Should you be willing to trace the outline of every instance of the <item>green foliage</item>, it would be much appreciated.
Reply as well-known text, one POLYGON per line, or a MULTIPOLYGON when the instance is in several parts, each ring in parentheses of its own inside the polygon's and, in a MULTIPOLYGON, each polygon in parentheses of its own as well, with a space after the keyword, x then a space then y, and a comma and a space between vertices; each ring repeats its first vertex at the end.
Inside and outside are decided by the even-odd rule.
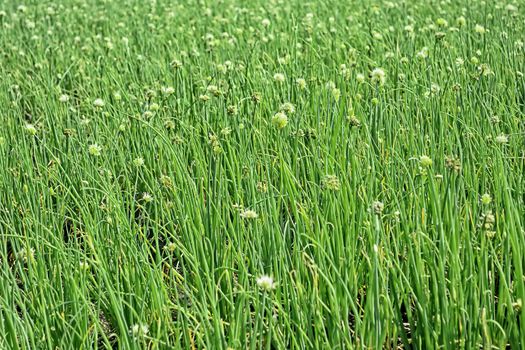
POLYGON ((0 6, 0 349, 354 349, 405 348, 426 349, 523 348, 525 344, 525 228, 525 79, 525 4, 523 0, 417 1, 256 0, 188 1, 150 0, 29 0, 24 5, 8 0, 0 6))

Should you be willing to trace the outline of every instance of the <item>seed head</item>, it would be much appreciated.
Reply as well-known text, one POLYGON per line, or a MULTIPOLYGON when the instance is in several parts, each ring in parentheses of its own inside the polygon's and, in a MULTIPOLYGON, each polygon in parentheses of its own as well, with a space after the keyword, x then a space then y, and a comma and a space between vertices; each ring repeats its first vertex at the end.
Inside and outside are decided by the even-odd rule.
POLYGON ((238 113, 238 109, 237 106, 233 105, 229 105, 227 108, 227 113, 230 115, 236 115, 238 113))
POLYGON ((424 167, 428 167, 432 166, 433 162, 431 158, 425 155, 422 155, 420 158, 420 165, 424 167))
POLYGON ((338 101, 340 97, 341 93, 340 89, 336 88, 333 88, 331 91, 332 96, 333 96, 335 101, 338 101))
POLYGON ((517 299, 517 301, 513 303, 512 302, 512 307, 513 307, 515 311, 519 313, 521 310, 523 305, 522 303, 522 299, 517 299))
POLYGON ((382 202, 378 201, 374 201, 372 204, 372 209, 375 214, 380 215, 382 212, 384 208, 384 204, 382 202))
POLYGON ((262 193, 266 193, 268 190, 268 184, 265 182, 261 181, 257 183, 256 187, 258 192, 262 193))
POLYGON ((340 182, 336 175, 326 175, 323 179, 322 183, 323 187, 331 191, 339 191, 341 186, 340 182))
POLYGON ((165 247, 166 250, 170 252, 174 252, 176 249, 176 244, 173 242, 169 242, 165 247))
POLYGON ((348 122, 352 127, 359 127, 361 124, 360 120, 354 115, 352 114, 347 116, 346 119, 348 122))
POLYGON ((167 188, 171 188, 173 185, 173 183, 170 177, 166 175, 162 175, 160 178, 160 181, 163 186, 167 188))

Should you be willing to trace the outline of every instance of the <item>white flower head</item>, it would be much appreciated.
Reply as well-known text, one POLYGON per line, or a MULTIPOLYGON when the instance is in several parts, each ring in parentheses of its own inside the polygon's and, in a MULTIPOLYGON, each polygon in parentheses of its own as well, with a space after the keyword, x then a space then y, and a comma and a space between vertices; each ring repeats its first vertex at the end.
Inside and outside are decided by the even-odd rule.
POLYGON ((80 261, 79 263, 79 267, 81 271, 85 271, 89 270, 90 266, 89 263, 88 263, 84 261, 80 261))
POLYGON ((257 283, 258 287, 262 289, 263 291, 267 292, 271 291, 276 288, 276 284, 273 279, 273 278, 267 275, 263 275, 258 278, 257 279, 257 283))
POLYGON ((101 155, 102 147, 97 144, 91 144, 90 146, 89 144, 88 150, 89 154, 93 155, 94 156, 99 156, 101 155))
POLYGON ((93 101, 93 106, 100 108, 104 106, 105 104, 104 100, 100 99, 102 98, 98 98, 93 101))
POLYGON ((251 210, 247 209, 249 210, 245 210, 239 214, 244 219, 254 219, 258 218, 258 214, 255 211, 251 210))
POLYGON ((170 95, 174 93, 175 91, 176 90, 172 87, 162 87, 161 89, 162 93, 166 95, 170 95))
POLYGON ((302 90, 306 89, 307 85, 306 80, 302 78, 298 78, 297 80, 296 78, 296 83, 298 88, 302 90))
POLYGON ((207 93, 209 93, 215 96, 219 96, 221 93, 220 89, 215 85, 208 85, 206 89, 207 93))
POLYGON ((17 258, 18 258, 25 262, 34 260, 35 250, 34 248, 22 248, 17 254, 17 258))
POLYGON ((476 33, 481 34, 485 34, 486 30, 484 27, 478 24, 476 24, 474 29, 476 33))
POLYGON ((375 68, 371 73, 371 81, 380 85, 382 85, 385 83, 386 79, 386 75, 384 70, 380 68, 375 68))
POLYGON ((290 115, 295 113, 295 107, 292 103, 288 102, 286 102, 280 106, 280 110, 290 115))
POLYGON ((277 112, 272 118, 272 124, 279 129, 283 129, 288 123, 288 119, 285 113, 283 112, 277 112))
POLYGON ((27 133, 33 136, 37 134, 37 130, 35 126, 32 124, 26 124, 25 127, 24 127, 27 133))
POLYGON ((417 51, 416 57, 421 60, 427 59, 429 55, 429 51, 428 47, 423 47, 418 53, 417 51))
POLYGON ((132 325, 130 332, 134 337, 142 337, 147 335, 149 331, 149 329, 147 325, 143 324, 136 324, 132 325))
POLYGON ((280 73, 275 73, 273 77, 274 81, 279 82, 277 83, 281 83, 285 81, 285 77, 284 74, 280 73))
POLYGON ((483 194, 481 198, 481 202, 486 205, 490 204, 492 202, 492 198, 491 198, 490 194, 486 193, 484 194, 483 194))
POLYGON ((499 135, 495 138, 496 143, 503 144, 508 143, 508 136, 503 134, 499 135))
POLYGON ((336 86, 334 82, 332 81, 328 81, 325 86, 325 87, 327 90, 331 90, 335 88, 336 88, 336 86))
POLYGON ((143 166, 145 162, 143 158, 142 157, 138 157, 133 160, 133 164, 137 167, 139 167, 143 166))
POLYGON ((153 199, 152 195, 146 192, 144 192, 142 196, 142 200, 147 203, 152 202, 153 200, 153 199))

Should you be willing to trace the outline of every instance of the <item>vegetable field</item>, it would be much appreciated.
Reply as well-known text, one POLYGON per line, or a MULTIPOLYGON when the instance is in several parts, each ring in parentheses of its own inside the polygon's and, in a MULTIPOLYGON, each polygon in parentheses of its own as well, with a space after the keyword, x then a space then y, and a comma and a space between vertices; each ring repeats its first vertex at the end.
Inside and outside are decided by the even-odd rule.
POLYGON ((118 0, 3 0, 0 11, 0 349, 523 349, 525 345, 525 4, 523 0, 392 1, 280 0, 118 0))

